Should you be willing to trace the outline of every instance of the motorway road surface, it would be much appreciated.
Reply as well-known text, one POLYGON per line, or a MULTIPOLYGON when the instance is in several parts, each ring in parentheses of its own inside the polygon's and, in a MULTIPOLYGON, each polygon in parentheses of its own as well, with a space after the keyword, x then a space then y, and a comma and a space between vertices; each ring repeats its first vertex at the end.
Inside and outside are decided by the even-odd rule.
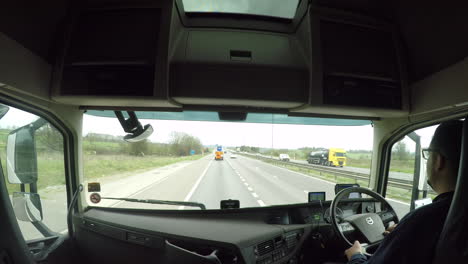
MULTIPOLYGON (((199 202, 205 204, 208 209, 220 209, 220 200, 233 199, 240 200, 241 207, 259 207, 275 205, 307 202, 307 192, 312 191, 325 191, 327 200, 334 199, 334 183, 295 172, 254 159, 242 156, 232 159, 228 153, 223 161, 215 161, 211 155, 196 161, 184 162, 125 177, 119 177, 101 180, 102 189, 101 196, 106 197, 129 197, 133 198, 199 202)), ((66 206, 64 193, 58 193, 54 196, 49 195, 48 199, 43 199, 44 221, 53 231, 66 232, 66 206)), ((104 200, 96 206, 107 206, 127 208, 158 209, 193 209, 188 207, 125 202, 110 200, 104 200)), ((30 223, 20 222, 21 228, 26 239, 30 239, 39 237, 30 223)), ((390 202, 397 212, 400 218, 409 211, 409 204, 391 200, 390 202)), ((89 194, 85 192, 85 196, 89 198, 89 194)))
MULTIPOLYGON (((211 156, 206 157, 183 168, 169 175, 162 181, 149 186, 131 197, 136 198, 146 198, 168 200, 189 201, 202 203, 209 209, 220 209, 220 200, 233 199, 240 200, 241 207, 254 207, 307 202, 307 192, 312 191, 326 191, 326 199, 331 200, 334 196, 334 183, 319 179, 279 167, 257 160, 242 156, 232 159, 226 154, 224 161, 214 161, 211 156)), ((120 202, 112 206, 135 208, 174 208, 174 206, 166 206, 147 204, 139 204, 124 202, 120 202)), ((408 212, 409 208, 408 204, 390 200, 390 202, 401 217, 408 212)), ((179 209, 184 208, 179 205, 179 209)))

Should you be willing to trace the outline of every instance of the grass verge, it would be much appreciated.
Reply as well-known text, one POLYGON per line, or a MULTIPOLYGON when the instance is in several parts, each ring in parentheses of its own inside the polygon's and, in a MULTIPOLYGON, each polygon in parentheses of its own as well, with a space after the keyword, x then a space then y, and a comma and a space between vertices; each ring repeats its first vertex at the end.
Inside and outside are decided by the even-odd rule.
POLYGON ((155 156, 147 156, 141 157, 121 155, 99 155, 91 156, 85 156, 84 163, 84 171, 85 179, 97 179, 103 177, 122 173, 153 169, 164 166, 183 161, 187 161, 200 159, 203 155, 198 155, 177 157, 155 156))
MULTIPOLYGON (((90 180, 94 180, 111 175, 145 171, 183 161, 195 160, 200 159, 202 155, 185 156, 179 157, 155 156, 148 156, 140 157, 125 155, 85 155, 83 167, 85 179, 90 180)), ((39 153, 38 158, 38 179, 37 184, 38 190, 65 185, 64 157, 59 153, 39 153)), ((9 193, 20 191, 20 184, 10 184, 7 179, 5 157, 1 157, 3 170, 7 187, 9 193)))

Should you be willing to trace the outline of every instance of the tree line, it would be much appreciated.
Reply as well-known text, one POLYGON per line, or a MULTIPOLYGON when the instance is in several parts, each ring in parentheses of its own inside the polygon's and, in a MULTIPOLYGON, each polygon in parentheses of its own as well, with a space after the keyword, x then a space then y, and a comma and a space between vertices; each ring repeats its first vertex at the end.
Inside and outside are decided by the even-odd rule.
POLYGON ((194 154, 202 154, 208 151, 201 142, 199 138, 196 137, 183 132, 171 132, 169 143, 158 143, 152 142, 146 139, 138 142, 131 143, 123 141, 122 137, 96 134, 89 134, 83 138, 83 150, 90 154, 122 154, 138 156, 151 155, 168 156, 186 156, 194 154))
MULTIPOLYGON (((85 154, 108 155, 127 155, 142 156, 146 155, 173 156, 187 156, 193 154, 202 154, 210 150, 203 146, 199 138, 183 132, 171 132, 169 143, 157 143, 147 140, 131 143, 124 141, 122 136, 117 136, 105 134, 89 133, 82 139, 83 150, 85 154)), ((49 124, 48 124, 37 130, 35 134, 36 148, 38 152, 47 152, 54 151, 63 153, 63 137, 59 131, 49 124)))

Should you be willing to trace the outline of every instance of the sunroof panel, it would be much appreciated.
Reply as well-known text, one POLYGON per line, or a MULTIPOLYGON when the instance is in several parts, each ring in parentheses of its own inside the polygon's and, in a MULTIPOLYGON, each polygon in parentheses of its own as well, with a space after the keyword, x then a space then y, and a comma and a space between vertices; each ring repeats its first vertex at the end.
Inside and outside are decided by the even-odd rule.
POLYGON ((184 11, 187 13, 223 13, 232 14, 255 15, 290 19, 294 18, 298 4, 300 0, 182 0, 184 7, 184 11))

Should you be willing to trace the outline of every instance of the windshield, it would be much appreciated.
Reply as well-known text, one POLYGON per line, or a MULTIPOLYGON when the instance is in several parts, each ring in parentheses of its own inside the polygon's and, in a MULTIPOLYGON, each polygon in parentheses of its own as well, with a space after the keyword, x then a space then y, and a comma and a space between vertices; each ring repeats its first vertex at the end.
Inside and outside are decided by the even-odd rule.
POLYGON ((325 192, 327 201, 334 198, 336 183, 357 184, 368 188, 373 137, 373 129, 369 121, 292 117, 272 115, 249 114, 246 120, 255 120, 259 122, 228 122, 217 120, 209 113, 202 119, 203 114, 187 113, 138 112, 139 121, 144 126, 150 124, 155 132, 145 140, 132 143, 122 140, 126 134, 112 111, 88 111, 83 118, 83 147, 85 186, 92 182, 100 182, 100 196, 107 198, 130 198, 126 200, 103 199, 98 203, 91 203, 90 196, 92 191, 86 193, 88 205, 94 206, 149 209, 181 209, 200 210, 201 204, 208 209, 220 209, 221 200, 238 200, 241 208, 303 203, 308 202, 308 192, 325 192), (335 155, 309 155, 326 152, 338 147, 346 152, 335 155), (159 201, 170 201, 198 203, 193 206, 186 204, 159 203, 159 201), (144 203, 142 199, 151 199, 153 203, 144 203))
POLYGON ((342 153, 338 152, 337 151, 336 156, 341 157, 345 157, 345 153, 342 153))
POLYGON ((294 17, 299 1, 300 0, 290 0, 286 1, 282 0, 223 0, 206 0, 202 1, 198 0, 183 0, 184 11, 190 13, 225 13, 236 14, 257 15, 290 19, 294 17))

